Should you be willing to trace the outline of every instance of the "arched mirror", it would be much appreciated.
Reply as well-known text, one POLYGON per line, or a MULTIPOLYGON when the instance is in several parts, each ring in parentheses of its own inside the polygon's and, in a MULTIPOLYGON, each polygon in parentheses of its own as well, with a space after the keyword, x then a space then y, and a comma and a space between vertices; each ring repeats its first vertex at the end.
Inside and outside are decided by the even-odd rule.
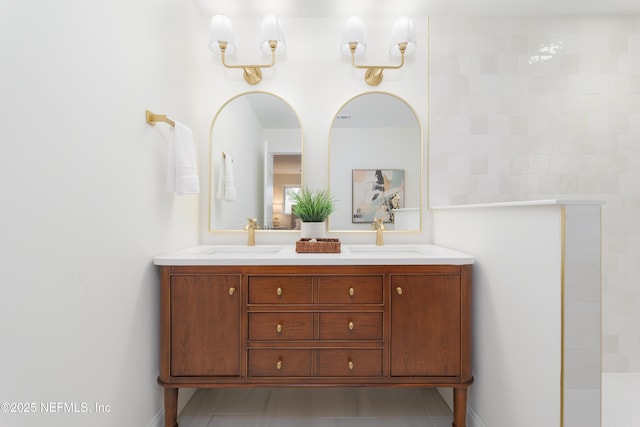
POLYGON ((329 145, 329 188, 337 200, 335 212, 329 218, 329 231, 371 230, 371 224, 375 218, 384 218, 385 230, 408 231, 421 231, 421 209, 423 148, 422 131, 416 113, 405 101, 394 95, 381 92, 372 92, 356 96, 343 105, 337 113, 332 124, 329 145))
POLYGON ((299 118, 290 105, 278 96, 264 92, 248 92, 237 96, 226 102, 213 119, 210 132, 210 185, 211 189, 209 231, 231 231, 242 230, 249 217, 258 219, 259 230, 291 230, 295 227, 287 197, 302 186, 302 152, 303 138, 299 118))

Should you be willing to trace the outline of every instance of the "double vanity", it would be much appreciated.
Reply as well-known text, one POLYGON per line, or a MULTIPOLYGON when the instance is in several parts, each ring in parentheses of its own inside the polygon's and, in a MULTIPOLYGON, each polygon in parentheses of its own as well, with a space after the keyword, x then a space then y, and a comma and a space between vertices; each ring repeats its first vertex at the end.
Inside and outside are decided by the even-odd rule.
POLYGON ((454 427, 465 427, 467 391, 473 380, 471 369, 471 297, 473 256, 431 245, 343 245, 339 254, 298 254, 293 245, 238 246, 221 245, 195 247, 154 258, 161 274, 160 357, 159 384, 164 387, 165 409, 165 427, 177 426, 178 388, 268 387, 452 387, 454 396, 454 427))
MULTIPOLYGON (((164 387, 166 427, 176 426, 178 388, 268 387, 440 387, 454 389, 454 427, 466 427, 467 388, 471 385, 471 279, 473 257, 434 245, 342 245, 340 253, 298 253, 293 245, 207 245, 194 247, 154 258, 161 272, 161 336, 159 384, 164 387)), ((424 135, 416 111, 398 96, 383 92, 367 92, 349 99, 336 113, 329 132, 328 189, 335 199, 335 210, 327 221, 328 232, 370 232, 372 223, 380 219, 389 233, 418 232, 422 230, 424 135)), ((273 94, 257 91, 240 94, 228 100, 212 120, 210 139, 210 175, 209 232, 242 232, 248 216, 262 233, 279 234, 297 228, 293 193, 314 182, 303 180, 303 131, 298 115, 285 100, 273 94)))

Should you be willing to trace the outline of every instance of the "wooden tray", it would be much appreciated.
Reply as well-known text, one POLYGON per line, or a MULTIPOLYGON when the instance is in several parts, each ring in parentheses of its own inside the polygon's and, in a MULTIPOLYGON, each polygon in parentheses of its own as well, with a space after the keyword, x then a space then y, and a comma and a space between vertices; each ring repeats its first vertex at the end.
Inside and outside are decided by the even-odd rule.
POLYGON ((305 238, 296 241, 296 253, 339 253, 341 252, 339 239, 335 238, 319 238, 315 239, 305 238))

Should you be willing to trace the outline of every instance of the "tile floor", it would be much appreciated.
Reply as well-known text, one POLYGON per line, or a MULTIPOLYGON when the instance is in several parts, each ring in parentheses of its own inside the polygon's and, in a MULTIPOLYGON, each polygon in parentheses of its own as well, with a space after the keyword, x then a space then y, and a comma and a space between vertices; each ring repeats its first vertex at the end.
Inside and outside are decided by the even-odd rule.
POLYGON ((602 378, 602 427, 640 427, 640 373, 605 373, 602 378))
MULTIPOLYGON (((196 392, 179 417, 180 427, 398 427, 450 427, 452 413, 435 389, 332 388, 326 389, 258 389, 202 389, 196 392)), ((640 427, 640 373, 622 374, 602 374, 602 427, 640 427)))
POLYGON ((312 389, 290 388, 259 388, 255 389, 199 389, 179 416, 179 427, 375 427, 450 427, 452 422, 452 413, 435 389, 333 388, 312 389))

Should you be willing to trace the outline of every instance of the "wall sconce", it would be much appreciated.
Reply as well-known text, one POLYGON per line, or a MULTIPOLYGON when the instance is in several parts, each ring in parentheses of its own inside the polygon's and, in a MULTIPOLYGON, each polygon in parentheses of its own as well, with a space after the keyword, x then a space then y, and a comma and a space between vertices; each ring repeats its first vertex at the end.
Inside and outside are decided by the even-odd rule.
POLYGON ((215 53, 221 55, 223 65, 227 68, 244 70, 244 79, 249 84, 254 85, 260 82, 262 78, 261 68, 269 68, 275 65, 275 55, 284 52, 285 48, 285 42, 280 20, 276 15, 269 15, 264 17, 261 28, 261 38, 260 47, 267 54, 271 54, 271 63, 263 65, 230 65, 225 62, 225 55, 232 55, 236 52, 235 39, 233 34, 231 22, 228 17, 221 15, 214 15, 211 20, 210 33, 210 42, 209 47, 215 53))
POLYGON ((390 51, 391 56, 401 56, 401 64, 390 66, 357 65, 354 57, 360 55, 366 51, 366 38, 364 24, 361 18, 357 17, 351 17, 347 20, 343 34, 341 49, 342 53, 352 57, 352 64, 355 69, 366 69, 365 76, 366 83, 372 86, 376 86, 383 80, 383 69, 400 69, 404 64, 405 55, 409 55, 415 51, 415 36, 412 19, 404 16, 395 21, 392 31, 390 51))

